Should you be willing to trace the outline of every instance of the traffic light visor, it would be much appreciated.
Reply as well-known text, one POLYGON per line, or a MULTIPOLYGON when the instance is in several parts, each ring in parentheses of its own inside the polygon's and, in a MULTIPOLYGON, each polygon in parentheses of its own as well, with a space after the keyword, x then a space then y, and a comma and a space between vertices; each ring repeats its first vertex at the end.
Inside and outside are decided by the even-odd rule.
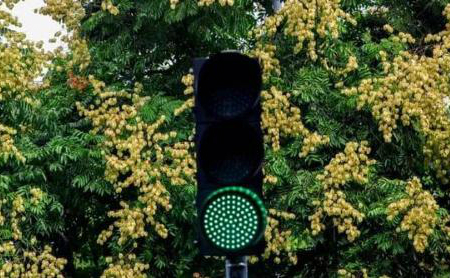
POLYGON ((252 176, 258 171, 262 164, 264 152, 262 138, 251 125, 247 123, 237 122, 228 122, 208 127, 201 139, 199 147, 198 159, 200 166, 211 181, 225 185, 237 184, 252 176))
POLYGON ((258 100, 262 84, 261 71, 259 64, 256 60, 238 53, 220 53, 207 60, 203 66, 199 74, 198 87, 198 92, 196 96, 201 104, 210 114, 226 119, 230 119, 244 114, 255 106, 258 100))

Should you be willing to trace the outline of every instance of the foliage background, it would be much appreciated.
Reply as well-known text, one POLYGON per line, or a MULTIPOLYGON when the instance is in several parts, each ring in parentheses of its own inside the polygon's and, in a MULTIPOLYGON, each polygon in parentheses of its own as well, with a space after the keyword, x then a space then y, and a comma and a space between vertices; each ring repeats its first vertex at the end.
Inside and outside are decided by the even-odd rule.
MULTIPOLYGON (((296 38, 285 34, 282 22, 273 35, 258 39, 247 34, 274 14, 270 1, 235 0, 233 5, 221 5, 220 1, 202 7, 194 0, 181 1, 171 8, 170 1, 116 0, 96 1, 79 2, 85 13, 78 22, 72 42, 84 38, 90 63, 76 68, 79 47, 74 43, 69 56, 53 56, 52 66, 46 75, 46 85, 31 96, 41 105, 31 105, 21 99, 10 98, 0 99, 0 122, 19 131, 14 136, 14 144, 27 160, 23 163, 13 157, 0 158, 0 197, 4 202, 0 215, 13 219, 14 203, 20 195, 25 203, 19 226, 23 236, 19 239, 14 238, 13 221, 6 220, 0 227, 0 243, 13 242, 17 250, 42 250, 46 244, 53 248, 53 256, 68 260, 60 274, 66 277, 127 277, 125 273, 135 277, 143 273, 150 277, 223 277, 223 261, 219 258, 201 258, 195 246, 194 212, 195 182, 191 175, 183 174, 184 184, 176 185, 166 173, 162 175, 161 182, 167 191, 160 194, 170 196, 171 209, 166 210, 159 204, 154 217, 167 228, 167 237, 150 222, 143 223, 146 236, 130 237, 126 244, 118 244, 122 231, 117 225, 105 244, 99 244, 98 238, 115 220, 108 212, 121 210, 123 200, 132 208, 145 209, 139 185, 117 192, 117 183, 128 177, 124 174, 113 181, 104 174, 110 166, 107 155, 118 155, 119 150, 104 143, 112 140, 95 121, 95 117, 80 113, 79 104, 93 111, 103 100, 96 91, 100 79, 105 85, 104 91, 132 91, 141 84, 142 107, 136 110, 143 123, 150 125, 165 115, 165 121, 156 128, 161 135, 176 131, 176 135, 157 143, 168 151, 178 143, 192 140, 193 116, 189 109, 181 113, 175 112, 192 97, 182 93, 190 82, 180 82, 192 66, 192 58, 207 56, 225 49, 236 49, 253 54, 259 43, 276 45, 274 56, 279 62, 280 74, 270 73, 264 84, 266 92, 275 86, 289 101, 288 108, 275 104, 276 111, 297 107, 301 112, 301 122, 291 122, 330 139, 302 157, 306 136, 300 132, 280 131, 279 149, 275 148, 267 125, 265 172, 268 177, 264 194, 266 206, 276 210, 267 236, 274 248, 250 266, 251 277, 414 277, 449 277, 450 239, 447 224, 450 202, 448 187, 424 158, 423 148, 426 140, 417 121, 408 126, 399 123, 390 142, 386 142, 369 105, 357 110, 358 97, 345 95, 337 84, 342 83, 347 87, 358 86, 364 79, 384 77, 379 51, 384 51, 394 58, 403 50, 430 58, 432 49, 424 40, 427 34, 439 32, 448 27, 443 11, 449 2, 413 0, 391 1, 321 1, 330 5, 337 3, 358 22, 356 27, 341 18, 336 21, 340 36, 316 36, 319 60, 310 59, 307 48, 295 53, 296 38), (351 241, 333 225, 333 217, 323 218, 325 229, 315 235, 310 221, 324 195, 323 181, 317 178, 336 156, 346 148, 347 143, 367 141, 371 150, 368 156, 377 162, 367 167, 367 184, 349 180, 340 187, 349 203, 366 217, 356 225, 361 234, 351 241), (388 221, 389 205, 407 197, 406 183, 414 177, 419 177, 424 191, 428 192, 439 207, 432 211, 436 220, 424 251, 419 252, 406 232, 396 229, 401 225, 403 213, 388 221), (383 28, 386 24, 417 39, 413 44, 397 41, 383 28), (350 57, 356 57, 357 67, 343 74, 326 66, 324 60, 337 69, 346 69, 350 57), (44 194, 37 202, 33 201, 32 188, 39 188, 44 194), (126 273, 139 263, 148 264, 148 269, 126 273)), ((8 272, 6 262, 20 259, 21 253, 8 253, 2 244, 0 264, 6 276, 24 277, 28 271, 8 272)), ((176 157, 157 158, 157 149, 150 149, 150 161, 164 173, 164 165, 175 168, 178 164, 171 164, 176 157)), ((119 96, 111 107, 138 106, 119 96)), ((329 11, 317 8, 316 12, 322 17, 330 16, 329 11)), ((125 131, 124 138, 135 138, 125 131)), ((135 116, 126 119, 133 125, 135 116)), ((299 5, 306 1, 290 1, 299 5)))

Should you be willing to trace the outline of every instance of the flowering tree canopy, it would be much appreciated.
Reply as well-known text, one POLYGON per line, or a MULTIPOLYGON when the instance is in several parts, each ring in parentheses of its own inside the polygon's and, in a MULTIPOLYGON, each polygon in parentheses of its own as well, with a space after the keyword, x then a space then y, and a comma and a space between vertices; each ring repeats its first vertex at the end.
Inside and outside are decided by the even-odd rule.
POLYGON ((286 0, 278 11, 273 10, 271 1, 215 0, 46 0, 44 6, 34 12, 47 15, 67 28, 67 35, 56 34, 51 40, 67 42, 68 50, 59 48, 51 52, 42 49, 42 42, 32 42, 15 29, 21 24, 10 12, 20 0, 3 0, 0 11, 0 277, 219 277, 225 275, 221 258, 200 256, 195 242, 195 176, 192 60, 228 49, 236 49, 258 60, 263 70, 262 117, 265 144, 264 201, 269 212, 265 234, 266 248, 262 255, 250 257, 250 274, 260 277, 449 277, 450 268, 450 4, 448 0, 427 1, 347 0, 286 0))

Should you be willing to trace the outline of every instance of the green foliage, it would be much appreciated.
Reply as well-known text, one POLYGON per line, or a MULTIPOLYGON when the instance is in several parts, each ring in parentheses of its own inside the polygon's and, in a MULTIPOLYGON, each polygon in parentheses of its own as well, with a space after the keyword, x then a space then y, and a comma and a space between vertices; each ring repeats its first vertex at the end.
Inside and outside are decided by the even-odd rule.
MULTIPOLYGON (((402 220, 402 214, 389 221, 386 217, 388 205, 406 196, 404 182, 416 175, 439 203, 438 217, 440 221, 448 217, 450 206, 448 189, 436 180, 423 161, 422 147, 425 141, 414 127, 400 126, 394 133, 392 142, 386 144, 368 107, 356 110, 356 98, 343 95, 335 85, 341 81, 346 86, 358 85, 362 79, 382 77, 379 51, 383 50, 391 57, 406 49, 406 45, 392 42, 382 28, 387 22, 398 30, 412 33, 420 38, 430 31, 440 30, 444 21, 440 15, 447 0, 431 1, 414 0, 390 1, 383 0, 367 1, 343 0, 341 5, 358 19, 358 27, 341 23, 342 36, 338 40, 321 39, 322 48, 319 54, 337 68, 345 67, 350 56, 357 57, 359 68, 345 77, 328 70, 320 63, 308 60, 304 52, 294 55, 291 50, 295 42, 279 33, 275 39, 282 72, 281 76, 270 80, 267 85, 275 85, 284 92, 289 92, 292 105, 300 108, 303 122, 308 129, 330 138, 330 143, 301 159, 302 137, 281 138, 281 149, 276 152, 266 145, 265 173, 277 177, 277 184, 265 184, 264 197, 267 207, 295 213, 295 220, 281 221, 280 227, 291 230, 291 250, 300 258, 297 265, 288 264, 284 259, 277 265, 271 258, 250 266, 251 277, 337 277, 337 270, 344 268, 362 278, 362 268, 367 268, 370 277, 449 277, 449 238, 441 228, 436 228, 429 239, 429 246, 423 254, 417 253, 406 232, 396 231, 402 220), (368 141, 371 148, 370 158, 378 162, 370 168, 368 184, 360 185, 351 182, 343 186, 347 201, 366 216, 358 227, 362 234, 352 243, 333 226, 332 219, 325 217, 326 230, 316 236, 311 235, 309 218, 315 211, 314 201, 323 199, 323 187, 316 177, 337 153, 342 152, 349 141, 368 141), (372 7, 389 8, 382 15, 366 12, 372 7)), ((1 211, 11 211, 11 203, 17 195, 25 199, 25 220, 20 224, 25 236, 20 242, 21 249, 31 248, 31 236, 37 236, 39 244, 52 244, 57 255, 69 259, 65 271, 66 277, 99 277, 107 266, 106 257, 119 254, 130 247, 117 245, 117 233, 103 247, 96 243, 98 235, 112 223, 106 212, 119 208, 119 198, 104 177, 105 162, 99 146, 104 141, 101 136, 89 133, 93 126, 77 113, 74 102, 90 105, 95 97, 87 90, 80 92, 67 87, 67 72, 49 71, 50 87, 36 96, 42 105, 35 107, 20 101, 1 102, 0 113, 2 123, 22 131, 15 136, 16 144, 27 160, 24 164, 11 159, 0 160, 0 196, 8 201, 1 211), (46 194, 38 204, 31 203, 31 188, 39 188, 46 194)), ((175 141, 191 140, 194 116, 189 111, 175 118, 173 113, 186 99, 180 79, 192 66, 192 58, 205 56, 226 49, 248 50, 255 43, 247 38, 247 32, 272 11, 270 1, 237 0, 232 8, 215 4, 209 7, 198 7, 195 0, 181 0, 176 9, 170 9, 169 1, 115 0, 120 12, 116 17, 100 9, 100 0, 85 3, 87 13, 82 28, 88 41, 92 62, 84 75, 93 74, 109 86, 120 89, 131 89, 136 81, 145 85, 143 94, 150 97, 139 113, 144 122, 152 123, 162 115, 168 119, 161 132, 177 130, 175 141), (256 12, 255 2, 263 6, 256 12)), ((149 277, 191 277, 196 272, 208 277, 224 277, 223 260, 200 257, 195 245, 196 233, 193 229, 196 215, 194 204, 196 184, 182 186, 168 185, 172 207, 170 211, 158 211, 157 217, 169 230, 168 239, 161 239, 151 227, 147 227, 148 237, 141 239, 135 252, 141 261, 150 264, 149 277)), ((0 228, 0 242, 10 240, 12 236, 12 227, 8 222, 0 228)), ((0 255, 0 265, 6 259, 0 255)), ((59 60, 55 64, 65 63, 59 60)))
MULTIPOLYGON (((104 216, 109 206, 114 205, 111 199, 105 203, 104 198, 112 195, 112 187, 103 180, 104 166, 103 157, 97 146, 102 138, 89 134, 90 124, 84 119, 78 116, 74 103, 83 97, 79 92, 69 89, 65 81, 65 73, 53 75, 50 89, 40 92, 36 97, 42 105, 34 107, 19 101, 9 101, 2 112, 2 120, 20 130, 20 125, 25 126, 25 130, 19 132, 15 139, 17 146, 27 160, 24 164, 13 161, 0 162, 0 195, 11 203, 18 195, 24 198, 24 220, 19 223, 24 236, 20 243, 24 250, 33 248, 30 243, 31 236, 36 236, 41 243, 52 243, 57 255, 68 258, 67 271, 76 276, 72 259, 76 255, 90 256, 90 264, 95 265, 98 258, 90 255, 93 249, 99 249, 95 242, 97 234, 104 224, 104 216), (43 197, 37 204, 31 203, 30 189, 39 187, 44 193, 43 197)), ((8 224, 0 229, 0 241, 10 240, 12 235, 8 224)))

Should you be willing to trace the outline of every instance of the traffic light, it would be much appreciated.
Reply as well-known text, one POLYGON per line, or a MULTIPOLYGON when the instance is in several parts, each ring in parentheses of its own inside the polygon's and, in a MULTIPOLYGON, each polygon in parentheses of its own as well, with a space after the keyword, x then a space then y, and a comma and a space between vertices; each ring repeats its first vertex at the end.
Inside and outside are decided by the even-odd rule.
POLYGON ((196 132, 195 137, 197 160, 197 176, 198 190, 196 200, 198 216, 197 222, 199 247, 202 255, 236 256, 255 255, 262 253, 265 247, 264 236, 267 213, 262 200, 262 167, 264 155, 263 136, 260 125, 261 115, 260 94, 262 83, 261 69, 257 60, 236 52, 223 52, 213 56, 194 60, 195 92, 195 106, 196 132))

